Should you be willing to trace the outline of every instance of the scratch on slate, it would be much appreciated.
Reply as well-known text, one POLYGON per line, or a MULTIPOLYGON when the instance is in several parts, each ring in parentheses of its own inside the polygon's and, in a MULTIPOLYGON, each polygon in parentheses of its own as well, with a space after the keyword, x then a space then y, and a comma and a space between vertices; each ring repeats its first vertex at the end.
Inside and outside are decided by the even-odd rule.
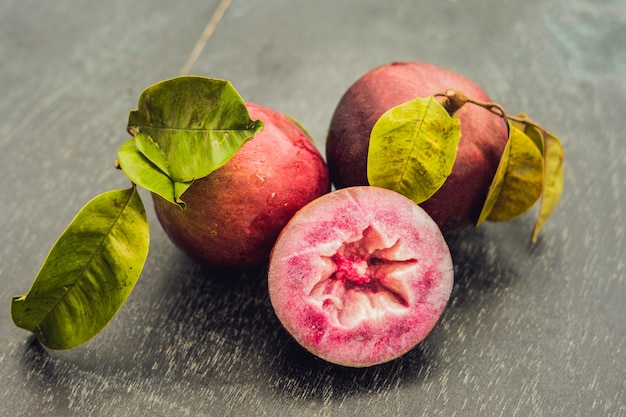
POLYGON ((180 71, 180 75, 187 74, 200 55, 210 37, 213 33, 216 27, 221 20, 230 5, 232 0, 221 0, 213 14, 209 20, 200 37, 196 43, 187 60, 180 71))

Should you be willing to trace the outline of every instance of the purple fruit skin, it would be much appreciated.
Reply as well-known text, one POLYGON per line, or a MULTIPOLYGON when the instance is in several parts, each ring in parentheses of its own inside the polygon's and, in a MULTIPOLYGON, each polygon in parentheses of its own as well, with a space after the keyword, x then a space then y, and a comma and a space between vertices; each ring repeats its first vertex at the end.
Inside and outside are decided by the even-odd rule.
MULTIPOLYGON (((336 188, 368 184, 367 173, 367 158, 370 133, 378 118, 389 109, 418 97, 426 97, 452 89, 462 90, 470 99, 486 102, 491 101, 486 93, 472 81, 452 71, 430 64, 418 62, 397 62, 379 67, 367 73, 353 84, 340 99, 331 121, 326 144, 326 154, 331 180, 336 188)), ((453 170, 442 187, 429 199, 421 204, 445 233, 450 233, 471 225, 476 224, 508 137, 508 130, 502 118, 483 108, 468 103, 457 112, 461 122, 461 137, 453 170)))
POLYGON ((295 212, 310 201, 330 191, 328 170, 322 156, 305 132, 293 121, 283 114, 254 103, 246 103, 252 119, 261 119, 265 124, 264 129, 242 146, 228 163, 208 176, 198 180, 181 196, 188 207, 184 211, 157 195, 153 195, 155 211, 160 222, 172 242, 186 254, 201 263, 213 266, 231 268, 247 268, 267 263, 271 249, 279 233, 295 212))

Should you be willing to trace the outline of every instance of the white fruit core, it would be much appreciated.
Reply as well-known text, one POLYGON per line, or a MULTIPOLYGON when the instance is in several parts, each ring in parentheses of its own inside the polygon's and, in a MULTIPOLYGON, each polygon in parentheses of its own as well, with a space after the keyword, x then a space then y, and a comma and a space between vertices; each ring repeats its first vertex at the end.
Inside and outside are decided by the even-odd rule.
POLYGON ((328 275, 324 277, 315 285, 310 293, 311 298, 317 301, 332 319, 336 320, 335 324, 347 328, 352 328, 364 320, 370 321, 382 318, 388 314, 397 314, 407 309, 409 304, 408 296, 409 292, 404 279, 405 274, 417 266, 417 259, 397 259, 396 252, 399 240, 389 245, 374 227, 370 226, 352 240, 342 244, 335 254, 323 258, 330 266, 328 275))

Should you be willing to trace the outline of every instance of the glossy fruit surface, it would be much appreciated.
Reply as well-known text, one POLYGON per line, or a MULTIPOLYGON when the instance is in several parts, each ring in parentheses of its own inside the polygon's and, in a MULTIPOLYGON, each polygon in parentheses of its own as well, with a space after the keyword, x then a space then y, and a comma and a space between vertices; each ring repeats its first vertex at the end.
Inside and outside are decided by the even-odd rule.
MULTIPOLYGON (((377 120, 389 109, 419 97, 427 97, 453 89, 460 90, 472 99, 486 102, 490 99, 481 88, 469 79, 456 73, 434 65, 417 62, 401 62, 384 65, 369 72, 355 82, 343 95, 332 117, 326 144, 326 154, 332 182, 338 188, 368 184, 367 171, 367 158, 370 133, 377 120)), ((508 137, 506 125, 502 118, 483 108, 467 103, 457 113, 461 121, 461 137, 454 166, 451 174, 441 188, 429 199, 421 204, 445 233, 451 232, 476 223, 508 137)))
POLYGON ((447 303, 453 283, 453 266, 449 250, 437 226, 422 208, 398 193, 377 187, 363 186, 334 191, 311 202, 298 212, 282 231, 271 254, 268 277, 270 299, 279 320, 298 343, 315 355, 335 364, 353 367, 365 367, 390 361, 409 351, 425 338, 434 327, 447 303))
POLYGON ((261 119, 265 124, 264 129, 242 146, 227 164, 205 177, 197 180, 182 196, 187 206, 185 210, 153 194, 154 205, 157 216, 168 236, 183 252, 202 263, 223 267, 248 267, 262 264, 268 261, 270 251, 279 233, 295 212, 310 201, 328 192, 330 188, 327 166, 314 144, 303 130, 293 121, 283 114, 253 103, 246 103, 251 119, 261 119))

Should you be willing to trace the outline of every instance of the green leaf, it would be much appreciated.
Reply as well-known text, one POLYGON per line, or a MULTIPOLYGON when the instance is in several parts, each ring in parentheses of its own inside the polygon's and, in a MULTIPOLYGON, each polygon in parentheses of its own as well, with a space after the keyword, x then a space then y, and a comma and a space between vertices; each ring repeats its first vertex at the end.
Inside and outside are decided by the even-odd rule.
POLYGON ((547 132, 544 136, 544 147, 545 151, 544 162, 544 175, 543 194, 538 217, 530 241, 535 242, 540 230, 556 208, 560 199, 563 190, 564 172, 563 174, 564 155, 564 151, 560 140, 555 136, 547 132))
POLYGON ((99 195, 84 206, 53 246, 28 293, 12 299, 11 314, 15 324, 34 333, 42 344, 52 349, 68 349, 82 344, 100 332, 113 317, 127 298, 140 275, 147 256, 149 243, 149 230, 144 207, 135 187, 124 190, 112 191, 99 195))
POLYGON ((134 145, 137 151, 160 170, 163 173, 169 177, 172 177, 169 167, 169 163, 165 154, 158 144, 150 137, 143 134, 144 133, 137 132, 134 137, 134 145))
POLYGON ((177 203, 184 209, 186 204, 179 198, 193 182, 176 183, 169 177, 168 173, 161 170, 158 165, 150 161, 137 147, 136 137, 144 135, 139 134, 124 143, 118 150, 118 160, 120 167, 129 179, 135 184, 160 196, 169 201, 177 203))
MULTIPOLYGON (((189 184, 199 178, 205 177, 228 162, 241 146, 263 128, 263 122, 259 120, 254 121, 250 119, 248 111, 243 100, 228 81, 196 76, 181 76, 160 82, 145 89, 139 98, 138 109, 129 113, 128 130, 135 138, 136 149, 162 173, 170 177, 172 190, 166 198, 173 202, 181 203, 181 196, 186 187, 179 184, 189 184)), ((132 180, 137 184, 142 183, 150 186, 154 182, 151 174, 144 169, 138 170, 151 177, 142 181, 135 176, 132 180)), ((136 171, 126 163, 122 169, 126 171, 136 171)), ((148 189, 162 195, 162 190, 148 189)))
POLYGON ((542 130, 524 113, 520 113, 516 116, 521 121, 511 121, 510 123, 523 132, 530 138, 537 147, 543 158, 544 152, 544 140, 542 130))
POLYGON ((506 146, 510 148, 504 176, 500 178, 494 178, 494 181, 502 181, 500 193, 487 216, 487 220, 494 221, 505 221, 517 217, 531 208, 541 195, 543 188, 543 159, 540 151, 531 138, 513 124, 509 122, 509 140, 506 146))
POLYGON ((382 115, 372 129, 368 153, 367 174, 370 185, 390 189, 406 196, 418 204, 426 200, 440 188, 452 171, 460 138, 460 122, 458 118, 451 117, 448 113, 434 97, 416 99, 392 108, 382 115))
POLYGON ((491 184, 484 204, 476 224, 477 227, 485 221, 493 209, 500 195, 509 161, 511 146, 511 141, 509 140, 506 145, 500 160, 495 174, 491 184))

